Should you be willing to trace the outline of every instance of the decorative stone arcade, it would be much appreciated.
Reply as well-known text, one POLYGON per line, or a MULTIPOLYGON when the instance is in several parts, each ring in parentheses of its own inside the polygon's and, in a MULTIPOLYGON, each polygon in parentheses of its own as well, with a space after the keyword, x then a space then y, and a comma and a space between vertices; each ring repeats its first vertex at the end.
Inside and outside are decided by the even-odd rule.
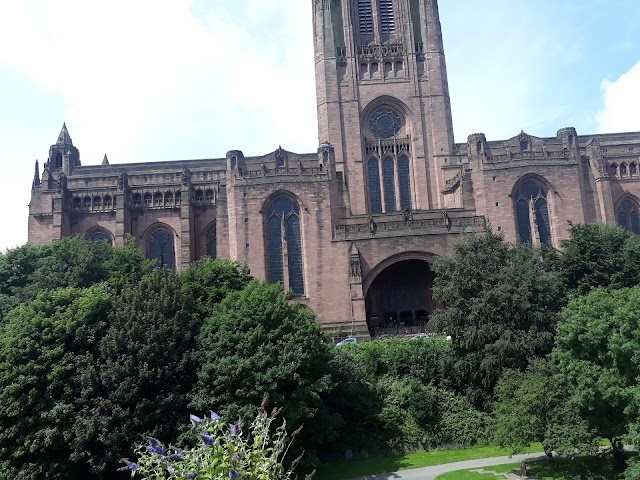
POLYGON ((395 262, 386 267, 373 278, 366 292, 365 302, 367 323, 372 337, 378 336, 382 334, 390 334, 394 335, 403 334, 422 333, 431 313, 437 308, 438 302, 433 299, 432 290, 435 274, 430 268, 429 261, 422 259, 406 259, 395 262))

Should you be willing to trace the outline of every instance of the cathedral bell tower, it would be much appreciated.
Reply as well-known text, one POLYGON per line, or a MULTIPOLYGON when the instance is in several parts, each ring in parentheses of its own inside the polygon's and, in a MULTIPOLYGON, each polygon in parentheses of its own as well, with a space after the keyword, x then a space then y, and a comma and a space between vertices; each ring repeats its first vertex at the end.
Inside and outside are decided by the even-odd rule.
POLYGON ((437 0, 313 0, 314 37, 319 138, 334 145, 337 171, 343 171, 348 188, 348 200, 352 214, 376 214, 413 209, 434 209, 443 208, 441 167, 451 153, 454 142, 447 78, 437 0))

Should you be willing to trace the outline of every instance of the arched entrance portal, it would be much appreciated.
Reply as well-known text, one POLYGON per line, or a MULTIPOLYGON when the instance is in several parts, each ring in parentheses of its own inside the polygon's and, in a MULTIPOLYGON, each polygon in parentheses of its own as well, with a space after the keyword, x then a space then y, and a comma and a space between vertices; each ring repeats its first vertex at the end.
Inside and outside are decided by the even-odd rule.
POLYGON ((422 333, 431 314, 439 303, 433 299, 432 290, 435 275, 427 261, 420 259, 410 259, 396 262, 388 266, 376 275, 367 290, 365 303, 366 307, 367 323, 372 337, 384 334, 396 335, 401 334, 422 333))

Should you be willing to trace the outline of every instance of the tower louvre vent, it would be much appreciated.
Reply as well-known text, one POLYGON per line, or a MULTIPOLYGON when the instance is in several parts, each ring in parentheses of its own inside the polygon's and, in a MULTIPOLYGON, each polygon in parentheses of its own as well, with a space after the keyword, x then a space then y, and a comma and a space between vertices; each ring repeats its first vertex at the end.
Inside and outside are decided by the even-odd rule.
POLYGON ((359 26, 360 34, 373 34, 373 18, 371 0, 358 0, 358 10, 359 26))
POLYGON ((394 15, 393 4, 393 0, 380 0, 380 16, 381 32, 384 34, 394 33, 395 29, 394 15))

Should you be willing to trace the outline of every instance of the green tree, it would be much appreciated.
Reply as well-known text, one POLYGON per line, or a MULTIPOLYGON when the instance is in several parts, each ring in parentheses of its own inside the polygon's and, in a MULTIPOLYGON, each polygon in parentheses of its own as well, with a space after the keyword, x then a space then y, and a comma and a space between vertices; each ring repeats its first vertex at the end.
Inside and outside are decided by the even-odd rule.
POLYGON ((606 287, 614 289, 629 287, 640 284, 640 238, 618 227, 602 224, 595 223, 586 225, 580 224, 570 225, 571 238, 562 242, 562 249, 557 258, 557 266, 568 289, 578 295, 583 295, 598 287, 606 287))
POLYGON ((283 414, 293 426, 305 423, 305 432, 302 437, 307 446, 316 446, 330 435, 335 421, 327 412, 321 396, 331 388, 331 379, 328 365, 330 357, 329 348, 312 311, 292 301, 279 284, 271 285, 253 279, 242 291, 230 293, 216 308, 213 316, 205 321, 199 339, 199 348, 203 358, 191 404, 192 408, 201 411, 211 406, 220 410, 221 416, 230 422, 239 416, 248 420, 255 414, 254 405, 260 403, 263 393, 269 393, 273 405, 284 408, 283 414))
POLYGON ((242 290, 249 282, 251 278, 247 265, 225 259, 213 259, 206 257, 193 264, 180 274, 180 281, 190 290, 195 302, 195 306, 198 314, 204 317, 211 316, 215 306, 227 296, 230 292, 242 290))
POLYGON ((562 286, 557 273, 550 271, 545 265, 541 252, 528 245, 513 245, 506 243, 501 235, 488 232, 464 238, 455 245, 452 256, 438 258, 433 267, 436 274, 434 295, 444 303, 445 307, 435 312, 430 324, 431 328, 451 335, 453 360, 449 374, 459 392, 465 393, 474 405, 486 409, 490 406, 496 384, 503 371, 510 368, 524 370, 531 358, 541 357, 551 352, 557 314, 564 300, 562 286))
POLYGON ((575 406, 597 436, 609 439, 615 447, 619 438, 627 433, 631 419, 629 415, 640 374, 640 331, 640 286, 616 290, 597 289, 582 297, 574 298, 562 312, 562 319, 558 326, 555 346, 552 357, 557 366, 562 385, 570 392, 569 403, 575 406))
POLYGON ((541 442, 547 455, 550 459, 554 450, 563 452, 580 447, 580 451, 585 451, 585 445, 592 446, 594 437, 588 427, 567 404, 568 392, 557 376, 554 364, 547 359, 536 359, 530 363, 525 373, 518 370, 507 370, 500 379, 496 388, 496 400, 494 408, 493 440, 500 446, 511 448, 513 453, 520 453, 533 442, 541 442))
POLYGON ((83 377, 95 362, 94 356, 99 341, 106 329, 108 312, 111 308, 111 300, 104 288, 98 286, 87 289, 66 289, 42 292, 34 301, 16 308, 7 315, 5 323, 0 326, 0 477, 24 480, 87 478, 88 471, 85 465, 76 461, 75 450, 78 446, 76 432, 83 415, 82 396, 86 395, 83 377))
POLYGON ((149 269, 133 239, 129 236, 123 248, 114 248, 105 241, 91 241, 77 236, 64 238, 47 245, 36 246, 26 245, 10 250, 4 255, 0 256, 0 315, 4 315, 11 309, 23 302, 33 300, 40 292, 62 288, 85 288, 107 280, 116 290, 136 281, 149 269))
POLYGON ((89 464, 94 474, 103 477, 116 469, 120 458, 126 455, 144 435, 156 436, 175 441, 179 434, 178 427, 188 415, 188 396, 195 382, 197 370, 196 349, 196 337, 200 324, 194 312, 193 300, 189 290, 182 285, 174 273, 159 267, 116 296, 108 320, 108 329, 100 342, 94 371, 84 379, 87 396, 83 397, 86 413, 78 422, 77 441, 80 446, 75 458, 89 464))

